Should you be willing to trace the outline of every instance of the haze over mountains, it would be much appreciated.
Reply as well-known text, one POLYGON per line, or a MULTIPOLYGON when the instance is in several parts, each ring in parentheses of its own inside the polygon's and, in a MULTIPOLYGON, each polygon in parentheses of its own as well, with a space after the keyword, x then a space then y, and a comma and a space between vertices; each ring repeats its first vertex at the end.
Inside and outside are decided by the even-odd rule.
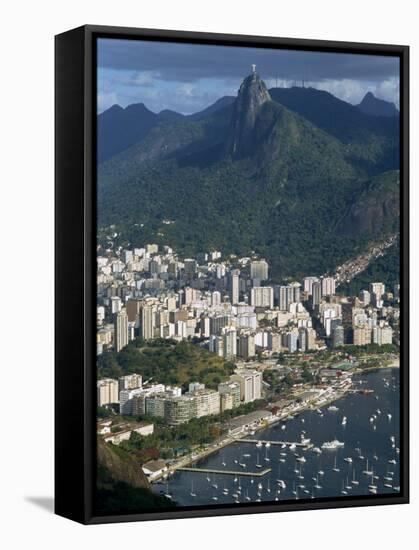
MULTIPOLYGON (((351 105, 326 92, 310 88, 268 88, 255 72, 244 79, 237 97, 224 97, 200 113, 187 116, 169 111, 154 114, 142 104, 122 108, 115 106, 98 116, 98 199, 99 227, 115 224, 120 233, 120 244, 151 242, 169 244, 181 253, 190 254, 211 249, 220 249, 224 252, 249 255, 254 251, 267 257, 279 278, 328 270, 372 241, 398 230, 399 115, 377 115, 377 103, 367 98, 358 106, 351 105)), ((99 231, 99 238, 106 241, 106 230, 99 231)))

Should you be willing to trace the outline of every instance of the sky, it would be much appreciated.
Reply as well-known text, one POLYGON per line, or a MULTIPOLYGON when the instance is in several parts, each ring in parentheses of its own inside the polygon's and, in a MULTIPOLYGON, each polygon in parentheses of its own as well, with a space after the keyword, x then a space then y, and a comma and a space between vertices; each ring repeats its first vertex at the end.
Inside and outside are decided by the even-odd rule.
POLYGON ((143 103, 153 112, 169 109, 185 114, 189 114, 202 110, 224 95, 236 95, 241 82, 251 71, 251 64, 256 64, 257 71, 268 87, 301 85, 304 79, 304 85, 328 91, 339 98, 353 104, 358 104, 369 90, 377 97, 394 103, 399 108, 399 61, 396 57, 254 48, 173 43, 119 39, 98 39, 98 112, 103 111, 115 104, 125 107, 133 103, 143 103))

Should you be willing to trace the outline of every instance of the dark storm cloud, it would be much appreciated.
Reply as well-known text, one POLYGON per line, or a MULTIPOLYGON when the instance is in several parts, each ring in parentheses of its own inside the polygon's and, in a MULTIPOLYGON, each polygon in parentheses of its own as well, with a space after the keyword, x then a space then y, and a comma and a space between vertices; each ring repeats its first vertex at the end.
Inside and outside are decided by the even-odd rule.
POLYGON ((265 78, 304 79, 317 81, 343 79, 377 81, 398 77, 398 58, 368 55, 314 52, 219 46, 197 45, 155 42, 102 39, 98 49, 98 65, 103 68, 131 71, 152 71, 159 74, 159 78, 163 80, 183 82, 193 82, 198 80, 215 78, 222 79, 241 78, 249 72, 250 63, 256 63, 259 74, 265 78))

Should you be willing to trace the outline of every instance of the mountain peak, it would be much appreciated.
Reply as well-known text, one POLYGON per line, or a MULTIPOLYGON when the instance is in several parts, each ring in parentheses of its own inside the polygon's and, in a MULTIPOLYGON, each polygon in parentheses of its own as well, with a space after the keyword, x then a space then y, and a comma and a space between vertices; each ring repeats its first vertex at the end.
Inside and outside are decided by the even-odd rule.
POLYGON ((366 114, 377 116, 383 116, 390 117, 398 115, 398 111, 394 104, 394 103, 383 100, 378 98, 369 90, 365 95, 361 102, 357 106, 357 108, 366 114))
POLYGON ((232 130, 231 151, 234 156, 240 156, 249 154, 253 140, 253 131, 259 111, 263 104, 271 100, 268 90, 264 82, 255 70, 255 66, 252 66, 252 73, 244 79, 239 89, 237 99, 235 103, 232 120, 232 130))

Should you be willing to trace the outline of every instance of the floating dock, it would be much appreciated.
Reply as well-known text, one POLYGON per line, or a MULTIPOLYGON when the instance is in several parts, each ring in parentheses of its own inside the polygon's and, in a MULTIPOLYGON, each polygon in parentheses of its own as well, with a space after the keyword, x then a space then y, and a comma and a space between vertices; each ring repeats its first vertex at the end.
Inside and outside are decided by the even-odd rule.
POLYGON ((180 471, 184 471, 198 473, 218 474, 229 475, 233 475, 239 477, 247 476, 250 477, 261 477, 265 475, 270 472, 271 472, 271 468, 267 468, 263 470, 256 472, 242 471, 225 470, 206 468, 181 467, 180 467, 176 470, 180 471))

